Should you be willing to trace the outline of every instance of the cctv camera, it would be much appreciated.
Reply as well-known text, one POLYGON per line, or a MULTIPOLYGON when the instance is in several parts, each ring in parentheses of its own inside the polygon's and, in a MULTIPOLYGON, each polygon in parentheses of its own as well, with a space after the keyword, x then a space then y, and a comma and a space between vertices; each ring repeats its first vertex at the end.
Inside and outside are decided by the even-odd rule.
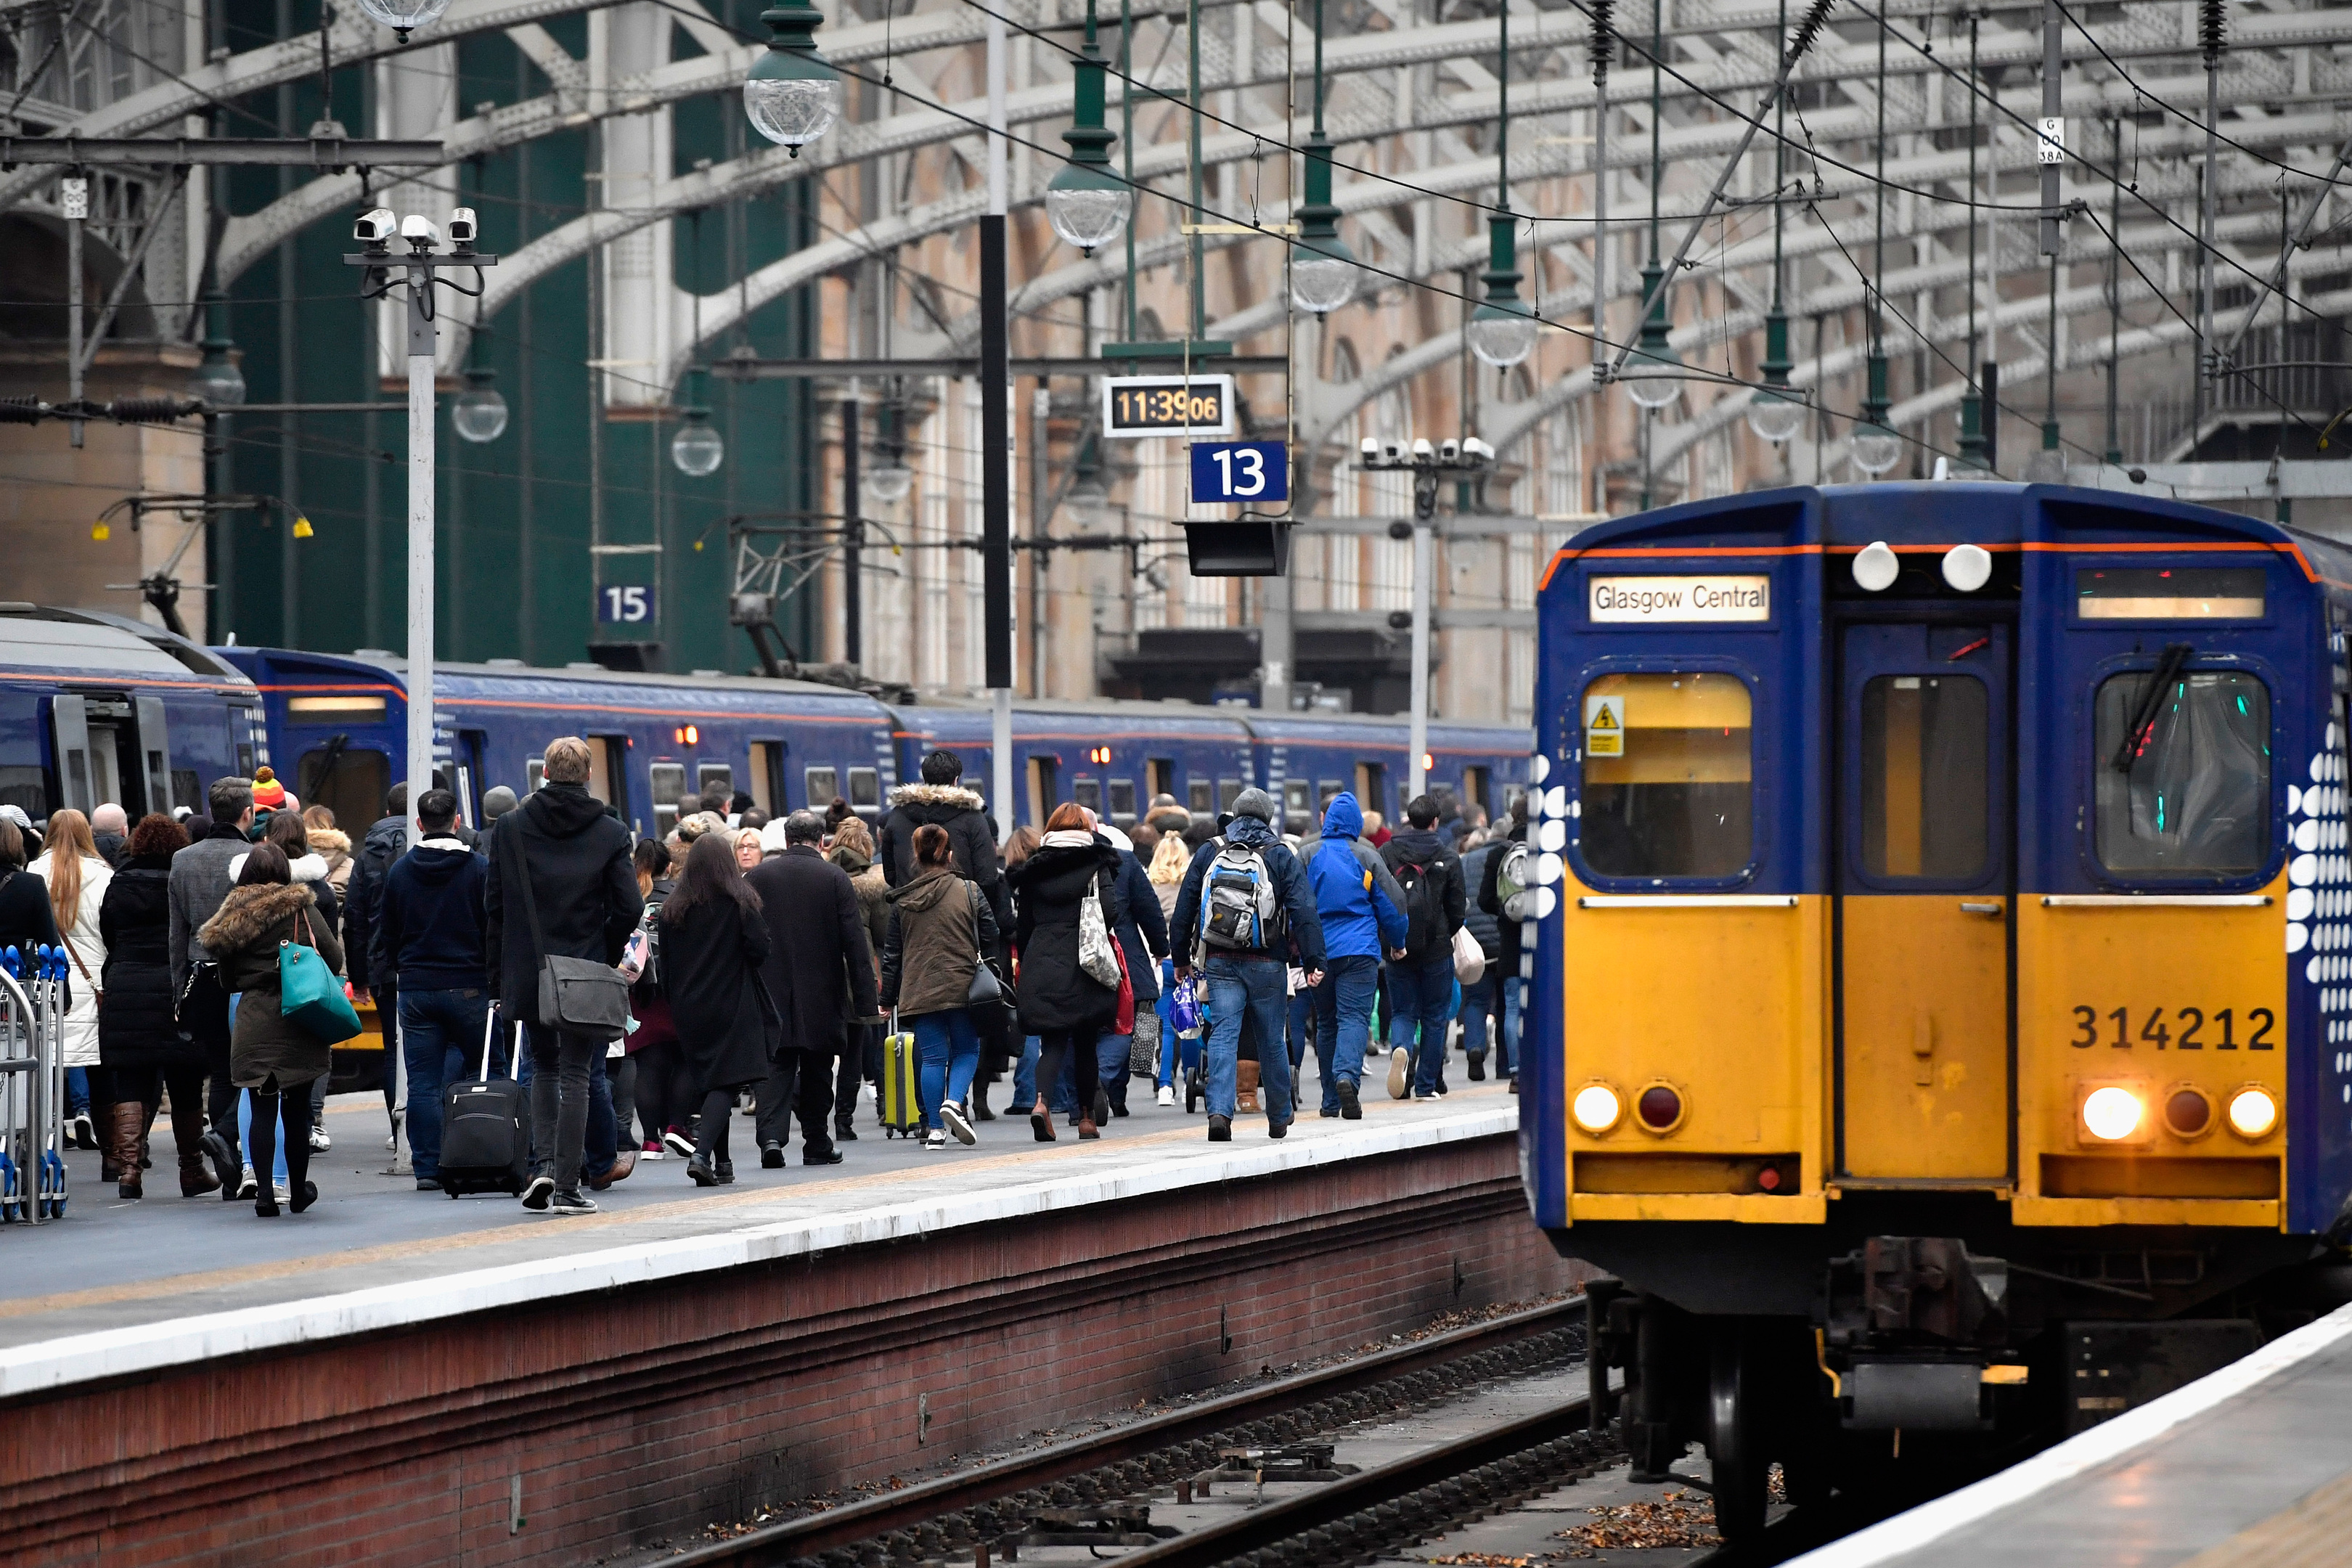
POLYGON ((438 228, 431 220, 420 215, 410 215, 402 220, 400 230, 401 237, 415 245, 431 246, 438 241, 440 235, 438 228))
POLYGON ((1438 456, 1440 460, 1449 464, 1458 461, 1461 454, 1460 443, 1455 438, 1445 438, 1438 444, 1438 456))
POLYGON ((1426 438, 1417 438, 1412 442, 1412 453, 1415 461, 1427 461, 1433 456, 1432 445, 1426 438))
POLYGON ((1381 443, 1376 437, 1366 437, 1362 438, 1360 444, 1360 459, 1367 463, 1377 461, 1381 454, 1381 443))
POLYGON ((1407 452, 1403 442, 1394 439, 1383 439, 1381 443, 1381 458, 1382 462, 1391 464, 1403 463, 1407 452))
POLYGON ((1490 445, 1476 437, 1465 437, 1462 443, 1462 451, 1465 458, 1472 466, 1484 467, 1491 463, 1494 458, 1494 451, 1490 445))
POLYGON ((398 232, 398 218, 390 209, 378 207, 361 216, 354 223, 354 237, 364 245, 380 247, 386 245, 398 232))
POLYGON ((461 206, 454 210, 448 222, 448 236, 453 244, 461 247, 470 247, 475 244, 478 235, 478 228, 474 208, 461 206))

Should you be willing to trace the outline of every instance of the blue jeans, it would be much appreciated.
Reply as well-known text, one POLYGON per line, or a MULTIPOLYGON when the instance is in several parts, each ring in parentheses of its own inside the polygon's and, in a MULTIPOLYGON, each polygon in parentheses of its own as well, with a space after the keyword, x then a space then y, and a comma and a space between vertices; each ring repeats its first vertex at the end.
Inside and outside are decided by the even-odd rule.
MULTIPOLYGON (((1238 1052, 1244 1010, 1255 1019, 1258 1040, 1268 1045, 1284 1040, 1287 1005, 1286 963, 1274 958, 1244 958, 1220 954, 1209 958, 1203 972, 1209 985, 1212 1023, 1207 1051, 1207 1108, 1210 1114, 1232 1120, 1236 1110, 1238 1052)), ((1277 1047, 1260 1050, 1260 1089, 1269 1123, 1280 1125, 1292 1120, 1289 1053, 1277 1047)))
POLYGON ((1455 984, 1451 953, 1419 965, 1400 960, 1389 965, 1388 979, 1391 1013, 1389 1022, 1391 1047, 1413 1051, 1413 1086, 1415 1093, 1433 1094, 1440 1080, 1444 1061, 1447 1021, 1450 1017, 1455 984))
POLYGON ((1497 1070, 1507 1076, 1515 1076, 1517 1070, 1524 994, 1528 984, 1518 976, 1509 976, 1501 981, 1503 1003, 1501 1027, 1499 1033, 1497 1070))
POLYGON ((1324 983, 1309 994, 1313 999, 1324 1110, 1339 1110, 1339 1080, 1360 1084, 1380 963, 1374 955, 1343 955, 1327 959, 1324 983))
POLYGON ((920 1059, 919 1099, 926 1131, 940 1129, 940 1108, 946 1100, 967 1106, 971 1086, 979 1064, 980 1040, 967 1008, 955 1008, 947 1011, 919 1016, 909 1020, 920 1059))
POLYGON ((89 1114, 91 1100, 88 1068, 68 1066, 64 1071, 66 1100, 66 1113, 68 1118, 89 1114))
POLYGON ((1482 1057, 1488 1048, 1488 1020, 1497 982, 1490 972, 1482 975, 1477 984, 1463 986, 1460 1001, 1463 1047, 1466 1057, 1482 1057))
MULTIPOLYGON (((442 1140, 442 1097, 445 1087, 478 1070, 479 1052, 491 1004, 482 989, 419 990, 403 986, 398 992, 400 1037, 409 1088, 405 1123, 415 1175, 421 1180, 436 1179, 442 1140)), ((505 1052, 494 1048, 493 1056, 502 1063, 505 1052)))
POLYGON ((1123 1105, 1125 1101, 1125 1083, 1129 1075, 1133 1044, 1133 1035, 1105 1033, 1097 1039, 1097 1082, 1113 1105, 1123 1105))

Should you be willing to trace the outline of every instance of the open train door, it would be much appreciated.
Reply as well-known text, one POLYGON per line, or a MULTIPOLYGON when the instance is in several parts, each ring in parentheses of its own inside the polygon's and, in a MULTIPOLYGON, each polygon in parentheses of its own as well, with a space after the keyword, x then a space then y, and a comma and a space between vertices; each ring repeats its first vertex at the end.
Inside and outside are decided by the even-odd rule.
POLYGON ((1853 605, 1833 624, 1837 681, 1833 854, 1837 980, 1836 1174, 1845 1185, 2005 1187, 2011 1179, 2014 994, 2015 782, 2011 734, 2013 626, 1987 618, 1984 606, 1877 605, 1853 605))

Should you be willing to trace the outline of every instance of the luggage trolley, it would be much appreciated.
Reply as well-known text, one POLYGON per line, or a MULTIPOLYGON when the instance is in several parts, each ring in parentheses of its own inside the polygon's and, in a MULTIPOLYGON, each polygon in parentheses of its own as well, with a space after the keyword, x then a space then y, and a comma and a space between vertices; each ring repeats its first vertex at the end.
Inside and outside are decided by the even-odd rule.
POLYGON ((65 955, 62 949, 45 945, 33 948, 29 963, 24 952, 13 946, 0 951, 0 1221, 37 1223, 64 1217, 68 1201, 68 1171, 62 1157, 64 1091, 63 1044, 65 955))

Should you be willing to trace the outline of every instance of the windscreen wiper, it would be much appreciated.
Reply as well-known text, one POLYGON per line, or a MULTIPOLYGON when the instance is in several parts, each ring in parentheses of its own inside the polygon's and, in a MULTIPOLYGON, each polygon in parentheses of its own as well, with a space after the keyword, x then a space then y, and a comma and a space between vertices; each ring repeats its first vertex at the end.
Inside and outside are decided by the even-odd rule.
POLYGON ((2144 689, 2122 742, 2111 763, 2116 772, 2129 773, 2158 716, 2168 688, 2193 655, 2193 647, 2185 643, 2173 643, 2164 647, 2148 686, 2144 689))

